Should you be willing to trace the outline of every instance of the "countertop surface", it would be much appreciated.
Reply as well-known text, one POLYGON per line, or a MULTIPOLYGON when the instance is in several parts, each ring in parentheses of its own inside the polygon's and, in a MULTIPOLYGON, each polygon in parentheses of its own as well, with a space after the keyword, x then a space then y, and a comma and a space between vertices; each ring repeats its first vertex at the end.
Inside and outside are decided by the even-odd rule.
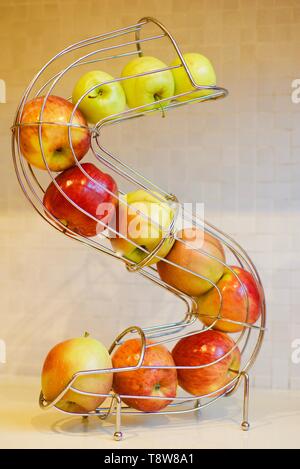
POLYGON ((300 391, 276 391, 251 389, 250 402, 250 418, 251 428, 247 433, 240 430, 242 411, 242 388, 233 396, 220 399, 212 405, 196 413, 167 416, 160 415, 144 416, 124 416, 122 422, 123 440, 119 442, 113 441, 114 417, 103 422, 96 418, 90 418, 86 424, 81 418, 65 415, 54 409, 43 411, 38 407, 39 379, 26 377, 12 377, 0 376, 0 448, 96 448, 119 449, 142 448, 150 449, 165 448, 179 449, 200 448, 300 448, 300 391))

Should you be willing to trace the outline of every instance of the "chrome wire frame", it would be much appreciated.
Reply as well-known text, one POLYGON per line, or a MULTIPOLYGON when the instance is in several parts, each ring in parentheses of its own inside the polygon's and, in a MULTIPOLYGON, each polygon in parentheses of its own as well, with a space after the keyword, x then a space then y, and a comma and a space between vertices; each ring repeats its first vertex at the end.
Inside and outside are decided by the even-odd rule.
MULTIPOLYGON (((223 246, 235 259, 237 264, 251 273, 261 293, 261 315, 257 325, 248 323, 249 303, 246 289, 234 270, 218 258, 201 249, 192 249, 224 265, 236 278, 240 284, 244 294, 247 313, 245 322, 232 321, 221 317, 222 295, 217 285, 208 278, 159 256, 159 251, 167 238, 173 238, 176 242, 189 243, 181 239, 176 232, 176 224, 178 213, 183 206, 176 197, 149 180, 110 151, 102 143, 102 134, 108 126, 121 124, 125 121, 152 113, 162 112, 163 117, 169 111, 191 103, 220 99, 228 94, 227 89, 216 86, 200 86, 196 83, 177 43, 168 30, 155 18, 147 17, 133 25, 75 43, 55 55, 37 74, 26 89, 18 107, 12 129, 12 152, 15 169, 22 190, 33 207, 51 226, 69 237, 123 262, 129 272, 137 272, 182 300, 186 309, 183 319, 172 323, 150 326, 143 329, 137 326, 128 327, 116 338, 110 349, 110 353, 122 342, 125 336, 134 334, 140 337, 142 347, 139 362, 133 367, 83 371, 76 373, 62 392, 52 402, 47 402, 41 392, 40 405, 43 409, 56 406, 68 391, 91 396, 107 397, 110 401, 109 407, 102 407, 93 412, 77 414, 86 417, 93 415, 103 419, 111 415, 116 415, 116 424, 115 439, 120 440, 123 434, 120 429, 121 413, 136 415, 150 415, 154 414, 131 410, 120 403, 124 396, 113 393, 103 395, 81 391, 76 388, 76 380, 81 376, 94 374, 124 372, 139 369, 156 368, 197 369, 215 365, 233 352, 234 348, 239 347, 242 356, 247 355, 244 363, 231 381, 218 390, 206 395, 175 397, 166 410, 161 410, 159 414, 187 413, 199 410, 210 405, 218 399, 233 394, 243 380, 245 384, 243 429, 248 430, 249 370, 255 361, 261 347, 265 330, 266 310, 263 289, 259 275, 254 265, 244 249, 229 236, 206 221, 197 219, 192 213, 188 214, 191 225, 208 233, 221 242, 223 246), (43 121, 43 115, 48 97, 52 94, 55 87, 64 77, 67 72, 76 67, 126 57, 143 55, 142 44, 167 39, 180 61, 180 65, 166 67, 158 70, 133 75, 125 80, 176 68, 183 67, 193 88, 187 92, 153 102, 154 108, 149 109, 149 104, 129 109, 101 120, 92 127, 88 127, 91 135, 91 150, 95 160, 137 188, 145 190, 159 200, 169 204, 173 211, 173 218, 168 229, 158 225, 149 215, 139 211, 139 215, 159 227, 163 234, 162 238, 151 253, 142 247, 85 211, 64 193, 55 180, 56 173, 51 172, 45 156, 42 137, 42 125, 66 125, 68 129, 69 144, 72 150, 75 162, 87 178, 98 184, 84 169, 76 157, 72 142, 71 129, 79 126, 73 122, 74 115, 83 98, 97 87, 115 82, 121 82, 125 78, 119 77, 93 87, 86 92, 75 105, 69 122, 61 124, 43 121), (147 367, 142 364, 147 347, 164 344, 212 329, 219 319, 244 326, 233 347, 224 356, 208 364, 190 367, 147 367), (25 162, 20 149, 20 128, 24 125, 38 125, 41 152, 50 180, 68 201, 81 212, 104 227, 104 231, 95 239, 83 236, 67 228, 43 206, 43 195, 45 191, 37 173, 31 165, 25 162), (218 293, 220 301, 218 313, 210 326, 203 326, 197 330, 190 330, 204 314, 198 311, 196 300, 165 282, 158 276, 157 269, 148 263, 155 258, 207 281, 218 293), (103 243, 103 238, 109 238, 112 232, 146 253, 145 258, 138 264, 118 255, 103 243), (95 45, 96 49, 82 55, 43 83, 39 84, 46 70, 54 63, 68 54, 95 45), (39 120, 35 123, 21 123, 22 112, 29 99, 39 96, 45 92, 39 120), (141 31, 149 24, 157 28, 159 33, 141 38, 141 31), (102 47, 102 43, 129 35, 134 35, 128 41, 102 47), (256 333, 257 336, 253 350, 249 351, 250 345, 250 336, 256 333), (199 97, 192 97, 196 90, 208 91, 199 97), (187 101, 179 101, 175 99, 191 95, 187 101), (38 90, 34 91, 38 84, 38 90)), ((151 396, 125 396, 140 399, 151 399, 151 396)), ((120 197, 110 193, 120 201, 120 197)), ((155 399, 166 399, 161 396, 155 399)))

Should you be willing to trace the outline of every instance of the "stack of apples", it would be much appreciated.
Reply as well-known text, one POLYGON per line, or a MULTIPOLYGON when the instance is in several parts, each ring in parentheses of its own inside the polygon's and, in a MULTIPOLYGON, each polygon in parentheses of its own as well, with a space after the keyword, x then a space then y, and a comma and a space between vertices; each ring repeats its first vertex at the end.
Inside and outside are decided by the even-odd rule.
POLYGON ((74 385, 78 390, 95 394, 90 396, 69 390, 56 405, 63 410, 70 412, 86 413, 96 410, 110 393, 112 389, 121 396, 122 401, 128 406, 144 412, 157 412, 169 405, 176 396, 178 384, 187 392, 198 397, 215 397, 229 391, 240 369, 241 355, 238 346, 228 333, 234 333, 255 322, 260 314, 260 292, 251 274, 238 267, 220 269, 217 258, 224 262, 224 252, 219 241, 207 234, 204 238, 205 252, 213 253, 214 260, 207 260, 202 248, 200 253, 196 246, 188 248, 177 239, 166 258, 173 258, 173 263, 164 265, 164 260, 158 261, 158 270, 161 276, 169 284, 192 296, 197 295, 199 319, 208 327, 190 334, 178 341, 171 352, 163 345, 146 340, 146 350, 140 367, 139 365, 142 349, 141 339, 126 339, 111 356, 102 343, 86 335, 82 338, 70 339, 55 346, 49 353, 44 364, 42 374, 42 387, 44 398, 48 401, 52 401, 59 395, 78 372, 94 370, 92 374, 82 375, 76 378, 74 385), (199 277, 180 268, 180 266, 192 267, 199 277), (219 292, 210 282, 218 286, 219 292), (95 373, 97 369, 103 371, 95 373), (180 272, 177 276, 176 269, 180 272))
MULTIPOLYGON (((89 396, 68 390, 56 406, 64 410, 83 413, 92 411, 99 407, 111 390, 119 394, 125 404, 143 412, 157 412, 169 405, 176 396, 178 384, 187 392, 195 396, 215 397, 229 391, 240 369, 241 355, 237 345, 229 333, 235 333, 255 323, 260 314, 261 294, 254 279, 250 273, 239 267, 226 267, 224 250, 220 241, 207 232, 200 232, 194 227, 177 232, 175 244, 165 240, 160 249, 165 257, 158 261, 156 257, 148 262, 157 262, 157 269, 162 280, 168 284, 195 298, 197 302, 199 319, 208 327, 190 334, 177 342, 171 352, 163 345, 147 340, 145 352, 141 366, 139 365, 142 349, 141 339, 126 339, 110 357, 105 347, 99 342, 88 337, 79 338, 66 341, 54 347, 47 356, 42 373, 42 388, 45 399, 51 401, 60 394, 77 372, 100 369, 102 372, 79 376, 74 384, 78 390, 100 395, 89 396)), ((120 237, 111 240, 114 247, 134 262, 139 261, 147 255, 139 247, 132 251, 131 242, 120 237)), ((166 206, 157 204, 155 214, 167 218, 166 206)), ((153 239, 144 236, 135 240, 153 248, 153 239)), ((127 216, 127 211, 120 203, 121 221, 127 216)), ((139 224, 149 229, 149 222, 139 218, 139 224)), ((127 201, 131 203, 131 194, 127 194, 127 201)))
MULTIPOLYGON (((205 95, 205 90, 194 91, 187 74, 179 59, 174 60, 169 71, 166 64, 154 57, 147 56, 134 59, 123 68, 120 78, 116 80, 109 74, 100 70, 92 70, 81 76, 75 85, 72 94, 72 103, 59 96, 38 97, 26 103, 22 111, 20 122, 20 146, 21 152, 31 165, 40 169, 60 173, 51 183, 45 193, 43 202, 48 215, 70 230, 82 236, 92 237, 103 231, 114 217, 118 199, 118 191, 117 184, 111 176, 104 173, 91 163, 78 163, 88 153, 91 143, 91 130, 88 123, 94 126, 102 119, 111 118, 123 112, 126 107, 148 109, 167 106, 176 94, 178 100, 186 100, 205 95)), ((215 72, 209 60, 201 54, 187 53, 184 58, 197 84, 211 86, 216 84, 215 72)), ((139 191, 136 198, 132 193, 129 198, 134 202, 148 201, 147 193, 139 191)), ((167 251, 165 246, 160 255, 167 251)))
POLYGON ((196 396, 216 396, 226 391, 239 370, 240 362, 240 353, 233 340, 227 335, 220 332, 207 330, 181 339, 175 346, 172 353, 162 344, 156 344, 149 340, 146 341, 146 348, 142 364, 138 368, 142 347, 140 339, 130 339, 123 342, 111 357, 103 344, 99 341, 86 335, 82 337, 67 340, 58 344, 51 349, 45 360, 42 371, 42 390, 45 401, 51 402, 59 396, 74 378, 72 387, 80 392, 68 390, 55 405, 62 410, 74 413, 85 413, 95 411, 110 394, 112 390, 119 395, 126 405, 144 412, 158 412, 171 403, 176 396, 178 384, 186 391, 196 396), (177 369, 176 366, 187 366, 192 368, 177 369))
MULTIPOLYGON (((210 90, 194 90, 179 58, 174 61, 170 70, 158 71, 168 66, 155 57, 138 57, 126 65, 118 81, 104 71, 91 71, 82 76, 75 85, 72 94, 72 103, 58 96, 38 97, 25 104, 21 117, 20 138, 21 152, 31 165, 50 173, 52 180, 45 192, 43 202, 47 215, 62 227, 85 237, 92 237, 108 228, 112 247, 116 253, 133 263, 156 264, 158 273, 162 281, 196 300, 198 307, 198 316, 206 328, 180 340, 171 352, 164 346, 148 341, 142 367, 137 368, 141 352, 141 341, 137 339, 128 340, 118 347, 111 357, 102 343, 88 336, 68 340, 57 345, 48 353, 42 372, 42 388, 45 399, 51 401, 58 396, 77 372, 101 369, 104 373, 84 374, 77 378, 75 386, 81 391, 93 393, 93 396, 68 391, 56 405, 62 409, 73 412, 90 412, 98 407, 112 389, 121 395, 124 403, 146 412, 161 410, 175 398, 178 384, 186 391, 196 396, 224 393, 240 369, 240 352, 230 333, 235 333, 256 322, 260 314, 261 293, 252 275, 240 267, 227 267, 225 253, 221 243, 213 234, 194 227, 186 228, 171 235, 170 228, 174 215, 172 204, 159 194, 138 190, 120 196, 116 181, 90 162, 80 163, 91 147, 91 130, 89 124, 96 125, 101 119, 112 119, 127 107, 145 110, 167 106, 174 97, 180 101, 197 98, 210 93, 210 90), (123 371, 130 366, 131 371, 123 371)), ((212 86, 216 84, 215 72, 209 60, 204 55, 191 53, 183 56, 197 85, 212 86)))

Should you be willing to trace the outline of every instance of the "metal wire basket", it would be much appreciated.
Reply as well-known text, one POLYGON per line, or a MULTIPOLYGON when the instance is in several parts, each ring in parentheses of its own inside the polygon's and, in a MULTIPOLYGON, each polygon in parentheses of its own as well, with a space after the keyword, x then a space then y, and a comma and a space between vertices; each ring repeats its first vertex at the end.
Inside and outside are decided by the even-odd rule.
MULTIPOLYGON (((106 254, 124 263, 129 272, 136 272, 167 290, 181 300, 184 305, 183 318, 177 322, 140 328, 136 325, 129 327, 116 338, 109 349, 110 353, 128 336, 137 335, 141 340, 142 347, 139 361, 134 368, 122 368, 122 371, 147 368, 142 362, 147 348, 157 344, 166 344, 187 336, 202 332, 212 328, 221 317, 222 295, 216 283, 192 270, 184 269, 188 272, 209 282, 220 296, 219 312, 210 326, 199 326, 198 317, 201 313, 194 298, 162 280, 158 274, 156 266, 149 262, 155 258, 164 262, 170 262, 159 254, 159 250, 167 238, 183 243, 185 242, 177 236, 176 221, 182 205, 173 194, 169 193, 150 181, 104 146, 102 136, 105 128, 122 123, 127 120, 144 116, 153 113, 166 115, 170 110, 192 103, 218 99, 227 96, 227 90, 217 86, 200 86, 196 83, 179 47, 170 32, 157 19, 146 17, 133 25, 81 41, 66 48, 51 59, 36 75, 27 88, 19 104, 13 126, 12 151, 16 173, 23 192, 35 210, 54 228, 67 236, 106 254), (77 68, 103 61, 116 62, 124 57, 143 56, 146 43, 155 44, 165 40, 180 60, 180 65, 134 75, 131 78, 181 67, 185 69, 193 89, 185 93, 175 95, 171 98, 156 100, 156 107, 139 106, 105 118, 88 128, 91 136, 91 154, 95 164, 108 167, 111 174, 118 177, 120 198, 124 193, 121 188, 122 183, 130 184, 133 188, 143 189, 172 207, 174 216, 164 235, 155 248, 151 252, 137 244, 145 253, 144 259, 137 264, 118 254, 109 246, 107 241, 114 229, 104 225, 100 236, 91 238, 80 234, 68 228, 45 208, 42 200, 48 183, 52 181, 73 206, 98 223, 103 223, 77 205, 60 189, 55 180, 56 174, 50 170, 44 152, 42 136, 42 127, 47 124, 43 117, 46 102, 50 95, 60 87, 70 72, 77 68), (39 127, 39 141, 44 163, 48 171, 38 171, 24 160, 20 147, 20 128, 26 124, 21 119, 25 104, 31 99, 38 96, 44 96, 39 120, 33 124, 39 127), (154 34, 146 34, 149 25, 156 30, 154 34), (190 100, 180 101, 176 99, 191 94, 190 100), (202 90, 201 96, 192 97, 196 90, 202 90), (71 61, 70 57, 74 53, 80 55, 71 61), (152 338, 152 344, 147 344, 146 340, 152 338)), ((209 234, 221 243, 229 259, 251 273, 261 293, 261 313, 259 321, 255 324, 248 323, 249 301, 244 287, 245 300, 247 304, 247 318, 245 322, 236 322, 243 327, 235 342, 235 347, 239 347, 242 355, 242 365, 231 381, 216 392, 205 395, 184 395, 175 397, 172 404, 157 414, 187 413, 197 411, 211 404, 222 397, 231 395, 244 381, 244 397, 242 429, 248 431, 249 370, 255 361, 261 347, 265 328, 265 304, 261 282, 256 269, 248 255, 232 238, 204 220, 199 220, 194 214, 185 212, 190 226, 198 228, 209 234)), ((112 392, 107 394, 108 404, 94 411, 80 414, 84 418, 95 416, 103 420, 111 415, 115 415, 115 429, 114 438, 119 441, 122 437, 121 426, 121 417, 122 413, 147 416, 154 414, 134 410, 122 404, 122 395, 112 392)), ((47 402, 41 392, 40 405, 43 410, 55 406, 69 390, 82 394, 93 395, 76 389, 76 380, 84 375, 121 371, 117 368, 105 370, 83 371, 76 373, 63 391, 51 402, 47 402)), ((69 143, 74 155, 75 163, 85 176, 91 179, 78 160, 73 148, 71 131, 74 126, 73 120, 74 114, 80 102, 77 102, 69 122, 64 124, 68 126, 69 143)), ((218 260, 236 276, 229 264, 218 260)), ((204 250, 199 250, 204 256, 213 257, 204 250)), ((122 81, 120 77, 106 83, 122 81)), ((127 241, 135 245, 134 241, 125 237, 127 241)), ((115 231, 116 235, 124 237, 121 233, 115 231)), ((176 268, 183 269, 180 265, 175 263, 176 268)), ((152 397, 143 395, 143 400, 152 397)), ((142 396, 130 396, 138 399, 142 396)), ((200 368, 204 365, 189 368, 200 368)), ((218 360, 209 364, 214 365, 218 360)))

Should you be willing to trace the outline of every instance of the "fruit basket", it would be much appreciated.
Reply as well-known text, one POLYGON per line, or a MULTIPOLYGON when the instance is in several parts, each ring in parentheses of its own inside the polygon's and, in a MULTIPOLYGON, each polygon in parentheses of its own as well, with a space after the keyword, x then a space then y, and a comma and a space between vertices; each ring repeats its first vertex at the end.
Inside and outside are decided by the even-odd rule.
POLYGON ((12 151, 16 173, 21 187, 29 202, 44 220, 61 233, 124 263, 128 272, 140 274, 154 284, 163 288, 182 302, 183 309, 181 321, 140 328, 137 324, 130 326, 114 340, 109 350, 115 365, 97 369, 82 369, 74 373, 60 392, 50 399, 41 392, 39 404, 43 410, 54 406, 62 412, 79 415, 85 419, 94 416, 101 420, 115 416, 114 439, 122 439, 121 414, 140 415, 167 414, 196 412, 221 398, 231 396, 244 383, 242 430, 248 430, 249 372, 260 350, 265 330, 265 305, 263 289, 257 270, 246 252, 231 237, 186 209, 174 194, 170 194, 126 163, 103 144, 103 134, 107 128, 152 113, 166 117, 169 111, 186 105, 226 97, 227 90, 213 84, 199 84, 188 62, 170 32, 156 19, 146 17, 133 25, 81 41, 62 50, 39 71, 25 91, 18 108, 13 126, 12 151), (56 94, 68 93, 63 86, 73 72, 102 62, 116 64, 123 59, 144 58, 145 45, 154 47, 162 41, 173 51, 175 58, 170 67, 159 61, 149 69, 133 67, 116 79, 105 73, 78 94, 78 89, 60 99, 56 94), (160 384, 154 393, 132 392, 127 378, 127 393, 122 380, 129 376, 144 378, 146 373, 175 375, 185 392, 163 392, 160 384), (97 112, 88 125, 79 112, 81 108, 88 115, 99 94, 103 97, 107 90, 117 94, 116 106, 107 116, 97 112), (141 226, 153 229, 155 241, 134 236, 121 226, 122 214, 127 218, 130 209, 141 226), (97 399, 101 404, 92 409, 78 409, 74 412, 59 405, 70 391, 74 395, 97 399), (77 385, 84 379, 113 374, 114 384, 113 391, 99 392, 77 385), (171 75, 175 78, 177 71, 184 73, 185 87, 168 88, 164 80, 171 75), (171 358, 156 362, 152 355, 176 342, 171 358), (129 356, 128 344, 139 344, 139 353, 134 352, 135 362, 124 361, 119 350, 129 356), (152 90, 145 99, 138 99, 138 88, 142 84, 152 90), (123 86, 130 107, 126 108, 119 93, 123 86), (94 196, 86 203, 86 192, 78 194, 82 187, 94 196), (93 163, 80 161, 87 152, 93 163), (106 204, 101 213, 97 212, 100 202, 106 204), (154 205, 154 212, 148 213, 149 204, 154 205), (99 168, 107 168, 109 174, 104 174, 99 168), (58 107, 61 113, 56 119, 55 111, 58 107), (162 81, 156 85, 157 76, 162 81))

